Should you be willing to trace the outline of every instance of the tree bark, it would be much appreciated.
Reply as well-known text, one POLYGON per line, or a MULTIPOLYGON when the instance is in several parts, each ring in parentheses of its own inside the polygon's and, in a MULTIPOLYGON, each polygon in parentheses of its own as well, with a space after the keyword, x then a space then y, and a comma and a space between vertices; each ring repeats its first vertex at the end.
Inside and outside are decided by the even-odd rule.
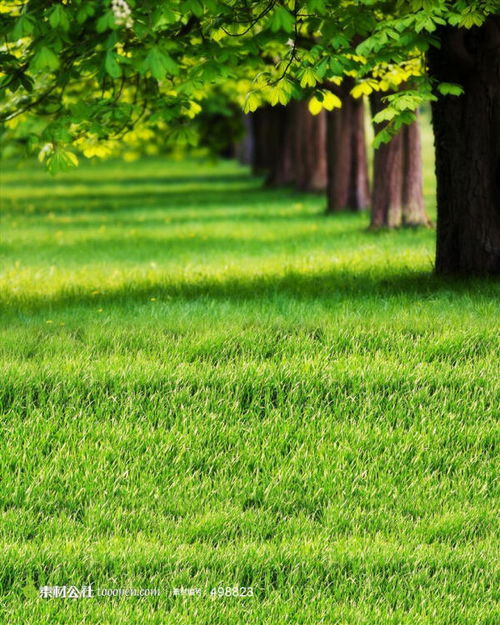
POLYGON ((275 187, 293 185, 300 191, 320 191, 326 189, 326 120, 324 112, 317 116, 310 115, 306 101, 292 101, 287 106, 263 107, 252 114, 252 125, 254 150, 253 171, 257 174, 267 173, 266 185, 275 187))
MULTIPOLYGON (((428 226, 430 223, 424 208, 420 127, 418 119, 412 124, 402 128, 400 132, 387 143, 382 144, 375 152, 374 159, 374 183, 372 203, 371 228, 397 228, 403 226, 428 226)), ((383 94, 375 93, 370 98, 373 116, 385 107, 382 100, 383 94)), ((375 123, 374 128, 376 133, 381 130, 381 126, 375 123)))
POLYGON ((282 187, 294 184, 295 178, 293 146, 293 113, 290 106, 283 106, 275 107, 275 122, 278 126, 277 133, 277 143, 275 151, 273 153, 273 159, 268 168, 268 174, 266 180, 266 185, 273 187, 282 187))
POLYGON ((402 165, 403 161, 403 139, 402 134, 398 134, 388 143, 382 144, 374 153, 374 174, 372 202, 371 227, 376 228, 385 227, 392 228, 399 227, 402 223, 402 197, 403 175, 402 165))
POLYGON ((292 154, 294 186, 300 191, 325 191, 327 184, 326 139, 326 116, 324 112, 314 116, 309 112, 307 101, 296 101, 289 104, 292 122, 291 129, 292 154))
POLYGON ((436 33, 440 40, 440 49, 432 48, 428 56, 429 69, 432 77, 441 82, 449 82, 461 84, 465 93, 461 96, 442 96, 432 104, 436 151, 437 197, 438 211, 437 230, 436 273, 444 274, 483 275, 500 273, 500 18, 491 15, 482 26, 467 30, 449 26, 440 28, 436 33))
POLYGON ((405 126, 402 130, 403 138, 403 179, 402 202, 402 226, 415 227, 423 225, 430 226, 430 221, 426 213, 423 194, 423 176, 421 130, 419 120, 419 115, 417 110, 417 119, 413 124, 405 126))
POLYGON ((350 91, 353 85, 353 81, 346 78, 340 87, 329 85, 331 89, 342 101, 342 108, 327 113, 327 162, 328 166, 327 205, 327 212, 335 212, 348 209, 355 211, 366 210, 370 204, 370 197, 364 114, 364 100, 351 98, 350 91))

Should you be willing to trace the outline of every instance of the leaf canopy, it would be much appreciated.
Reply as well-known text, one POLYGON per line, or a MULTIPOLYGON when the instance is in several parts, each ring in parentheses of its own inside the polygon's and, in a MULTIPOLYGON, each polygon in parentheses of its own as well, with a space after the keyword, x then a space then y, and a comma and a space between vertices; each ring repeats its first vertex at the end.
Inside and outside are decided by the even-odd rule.
MULTIPOLYGON (((39 149, 49 144, 53 153, 76 150, 83 136, 105 141, 119 139, 141 122, 164 123, 187 144, 194 140, 186 127, 193 118, 193 102, 200 109, 215 85, 232 85, 233 97, 247 113, 266 103, 285 104, 292 98, 308 98, 313 112, 342 105, 328 92, 327 83, 349 76, 357 79, 351 95, 362 98, 375 90, 389 93, 386 110, 377 117, 394 127, 410 119, 409 113, 423 103, 436 97, 460 96, 461 86, 449 83, 433 85, 425 70, 425 55, 431 45, 439 45, 438 29, 447 25, 466 29, 481 26, 489 15, 500 15, 500 0, 258 0, 250 3, 245 0, 107 0, 5 0, 0 2, 1 23, 0 68, 0 120, 4 125, 18 117, 24 122, 16 126, 20 134, 25 122, 31 143, 39 149)), ((52 159, 72 161, 72 157, 56 156, 52 159)))

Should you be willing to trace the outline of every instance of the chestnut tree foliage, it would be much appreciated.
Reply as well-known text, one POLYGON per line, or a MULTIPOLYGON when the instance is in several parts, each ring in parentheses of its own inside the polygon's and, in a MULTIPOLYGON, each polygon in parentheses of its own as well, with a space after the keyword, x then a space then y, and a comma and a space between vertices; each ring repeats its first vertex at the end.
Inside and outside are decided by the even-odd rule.
MULTIPOLYGON (((434 34, 438 26, 449 24, 467 28, 481 25, 489 14, 498 12, 498 1, 397 0, 390 2, 374 0, 267 0, 249 2, 245 0, 40 0, 1 1, 1 122, 16 126, 15 118, 37 120, 25 126, 28 137, 53 171, 76 164, 75 150, 92 155, 107 151, 104 142, 121 136, 139 123, 167 123, 172 139, 187 143, 195 140, 191 123, 213 83, 233 82, 235 94, 247 112, 265 103, 283 104, 305 92, 311 99, 311 111, 341 106, 340 100, 324 87, 328 81, 340 81, 346 74, 357 78, 352 94, 358 97, 402 83, 405 87, 387 96, 387 108, 379 116, 390 124, 380 141, 388 138, 390 131, 413 119, 413 111, 425 100, 433 98, 433 86, 422 59, 429 46, 437 44, 434 34)), ((442 94, 460 94, 460 86, 446 83, 436 86, 442 94)))

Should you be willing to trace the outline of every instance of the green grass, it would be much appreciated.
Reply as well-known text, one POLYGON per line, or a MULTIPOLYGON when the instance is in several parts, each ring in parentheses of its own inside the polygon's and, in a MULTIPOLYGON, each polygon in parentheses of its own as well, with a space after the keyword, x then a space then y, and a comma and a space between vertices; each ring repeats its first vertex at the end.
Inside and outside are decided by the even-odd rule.
MULTIPOLYGON (((149 159, 134 164, 106 163, 53 179, 32 166, 4 169, 2 196, 0 431, 0 622, 10 625, 97 624, 177 624, 494 625, 496 614, 498 528, 495 494, 499 359, 499 285, 488 281, 455 282, 432 277, 433 230, 369 233, 367 215, 324 216, 322 197, 265 190, 236 164, 170 163, 149 159), (163 588, 161 597, 46 601, 33 595, 39 585, 81 585, 91 582, 100 587, 163 588), (254 586, 255 598, 173 597, 170 590, 180 586, 210 588, 217 586, 254 586)), ((428 170, 426 191, 432 213, 432 176, 428 170)))

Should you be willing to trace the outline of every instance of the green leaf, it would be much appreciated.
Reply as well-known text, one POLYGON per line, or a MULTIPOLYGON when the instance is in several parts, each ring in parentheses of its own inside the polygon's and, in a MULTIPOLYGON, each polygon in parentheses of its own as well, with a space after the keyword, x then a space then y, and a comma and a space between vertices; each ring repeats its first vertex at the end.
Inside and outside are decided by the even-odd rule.
POLYGON ((110 50, 106 53, 105 62, 105 68, 108 74, 113 78, 119 78, 121 75, 121 69, 117 61, 117 55, 114 51, 110 50))
POLYGON ((393 137, 393 136, 390 131, 386 127, 375 136, 373 141, 373 145, 375 149, 377 149, 384 143, 389 143, 393 137))
POLYGON ((47 168, 52 175, 54 175, 60 172, 69 170, 78 166, 78 158, 74 153, 61 147, 53 146, 45 146, 39 156, 39 160, 45 161, 47 168), (45 155, 43 150, 47 150, 45 155))
POLYGON ((109 29, 115 29, 116 27, 114 16, 111 11, 108 11, 98 19, 96 25, 96 29, 98 33, 102 33, 109 29))
POLYGON ((464 89, 459 85, 451 83, 440 83, 437 88, 439 92, 443 95, 450 95, 459 96, 464 93, 464 89))
POLYGON ((349 41, 345 36, 339 33, 337 33, 330 39, 330 43, 332 47, 336 49, 339 48, 347 48, 350 46, 349 41))
POLYGON ((157 80, 160 81, 164 79, 167 73, 174 76, 178 75, 179 71, 178 65, 167 53, 163 52, 155 45, 149 52, 141 67, 142 71, 150 71, 152 76, 157 80))
POLYGON ((179 69, 178 65, 172 57, 167 53, 162 53, 162 61, 167 72, 172 75, 177 76, 179 73, 179 69))
POLYGON ((60 28, 66 32, 69 30, 70 24, 65 8, 61 4, 57 4, 52 10, 49 15, 49 22, 51 26, 55 29, 60 28))
POLYGON ((55 53, 49 48, 45 46, 40 48, 31 61, 30 66, 31 69, 36 71, 47 70, 54 70, 58 68, 60 64, 59 60, 55 53))
POLYGON ((373 117, 373 121, 376 125, 385 121, 390 121, 394 119, 398 113, 395 109, 389 108, 385 108, 378 113, 373 117))
POLYGON ((24 37, 32 34, 34 30, 34 21, 32 17, 28 15, 22 15, 17 21, 12 32, 12 37, 15 41, 24 37))
POLYGON ((115 47, 119 40, 119 36, 116 30, 111 32, 109 36, 107 38, 104 44, 104 48, 107 50, 111 50, 115 47))
POLYGON ((317 78, 312 68, 305 68, 302 73, 300 83, 301 88, 314 87, 317 82, 317 78))
POLYGON ((87 18, 92 16, 95 13, 95 9, 92 5, 88 4, 83 4, 79 10, 78 11, 77 16, 77 20, 79 24, 81 24, 85 22, 87 18))
POLYGON ((271 87, 266 91, 266 95, 268 100, 273 107, 279 103, 285 105, 290 101, 290 95, 288 91, 286 83, 281 82, 271 87))
POLYGON ((196 17, 201 17, 204 12, 204 8, 202 2, 199 0, 185 0, 182 6, 183 11, 190 12, 196 17))
POLYGON ((325 0, 307 0, 306 5, 308 9, 308 12, 313 13, 315 13, 324 14, 324 13, 326 9, 326 4, 325 0))
POLYGON ((484 22, 486 18, 479 13, 469 13, 471 14, 466 14, 462 16, 458 25, 467 28, 471 28, 475 26, 481 26, 484 22))
POLYGON ((436 25, 434 19, 429 14, 425 12, 420 12, 422 13, 417 14, 415 21, 415 30, 418 34, 423 31, 432 32, 436 30, 436 25))
POLYGON ((196 146, 198 142, 198 136, 196 132, 192 126, 180 126, 173 129, 169 135, 170 142, 175 143, 182 146, 188 146, 186 145, 196 146))
POLYGON ((412 124, 416 119, 416 115, 414 111, 408 110, 401 113, 394 119, 393 124, 396 131, 400 129, 402 126, 412 124))
POLYGON ((243 108, 245 113, 254 112, 258 108, 261 103, 261 101, 259 97, 256 93, 251 91, 247 94, 243 108))
POLYGON ((290 33, 293 31, 295 23, 295 18, 285 7, 279 6, 274 11, 270 23, 272 32, 277 32, 281 30, 290 33))
POLYGON ((166 6, 159 6, 155 11, 153 15, 153 27, 154 31, 162 29, 161 28, 170 24, 174 24, 180 17, 170 8, 166 6))

